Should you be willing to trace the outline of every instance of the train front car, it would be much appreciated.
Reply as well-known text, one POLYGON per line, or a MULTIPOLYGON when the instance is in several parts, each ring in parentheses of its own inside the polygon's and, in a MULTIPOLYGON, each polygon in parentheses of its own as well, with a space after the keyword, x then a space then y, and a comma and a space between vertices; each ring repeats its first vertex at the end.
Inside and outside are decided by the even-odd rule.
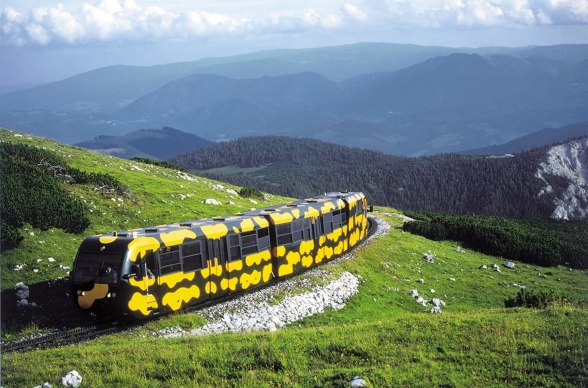
POLYGON ((121 276, 129 271, 128 246, 132 239, 128 237, 119 237, 110 235, 88 237, 82 242, 76 257, 71 275, 71 293, 77 305, 83 309, 95 312, 101 315, 110 313, 124 309, 125 301, 128 297, 128 288, 121 276))

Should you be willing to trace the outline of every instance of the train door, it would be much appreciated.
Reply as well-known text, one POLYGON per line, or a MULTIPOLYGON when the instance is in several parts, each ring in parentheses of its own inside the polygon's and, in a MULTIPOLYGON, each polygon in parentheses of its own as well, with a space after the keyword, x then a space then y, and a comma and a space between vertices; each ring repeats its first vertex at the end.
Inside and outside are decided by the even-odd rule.
POLYGON ((223 285, 228 284, 228 273, 226 269, 227 254, 226 239, 227 238, 223 237, 219 239, 211 239, 207 240, 207 264, 209 272, 208 281, 206 285, 206 291, 209 295, 209 299, 213 299, 225 295, 230 291, 228 287, 223 287, 223 285))

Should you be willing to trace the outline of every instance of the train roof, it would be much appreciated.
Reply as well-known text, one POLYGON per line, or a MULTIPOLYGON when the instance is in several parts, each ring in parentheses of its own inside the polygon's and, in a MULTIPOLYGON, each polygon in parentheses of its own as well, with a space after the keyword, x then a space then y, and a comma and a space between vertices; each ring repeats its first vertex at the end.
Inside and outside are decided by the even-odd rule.
POLYGON ((262 208, 224 217, 217 217, 129 230, 116 232, 89 237, 90 240, 97 239, 104 241, 114 238, 133 239, 139 237, 153 237, 166 242, 180 241, 187 237, 193 238, 204 237, 212 239, 236 233, 246 232, 268 227, 269 223, 266 217, 267 215, 274 225, 290 222, 295 219, 317 216, 326 212, 343 208, 345 204, 344 199, 350 202, 355 202, 364 197, 363 193, 357 192, 332 192, 319 196, 291 202, 284 204, 262 208))

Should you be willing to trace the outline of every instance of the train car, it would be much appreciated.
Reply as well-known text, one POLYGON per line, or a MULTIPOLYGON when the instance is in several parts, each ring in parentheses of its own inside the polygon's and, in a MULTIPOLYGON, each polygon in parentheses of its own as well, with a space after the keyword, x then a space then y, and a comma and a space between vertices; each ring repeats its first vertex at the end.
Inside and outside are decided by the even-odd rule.
POLYGON ((116 314, 140 319, 205 303, 220 297, 267 284, 275 279, 290 276, 334 258, 350 250, 367 235, 367 202, 363 193, 334 193, 226 217, 206 219, 89 237, 82 242, 75 260, 71 276, 72 293, 78 306, 98 314, 116 314))

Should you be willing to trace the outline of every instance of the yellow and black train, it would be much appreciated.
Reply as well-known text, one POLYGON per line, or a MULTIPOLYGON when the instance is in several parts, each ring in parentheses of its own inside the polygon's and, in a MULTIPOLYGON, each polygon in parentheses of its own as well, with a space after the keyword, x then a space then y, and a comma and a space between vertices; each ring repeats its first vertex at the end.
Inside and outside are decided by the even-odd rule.
POLYGON ((368 229, 367 202, 363 193, 338 192, 273 207, 250 211, 227 217, 199 220, 89 237, 84 240, 78 251, 71 276, 72 295, 82 309, 137 318, 144 318, 201 304, 226 295, 266 284, 274 280, 295 274, 334 258, 350 250, 366 237, 368 229))

